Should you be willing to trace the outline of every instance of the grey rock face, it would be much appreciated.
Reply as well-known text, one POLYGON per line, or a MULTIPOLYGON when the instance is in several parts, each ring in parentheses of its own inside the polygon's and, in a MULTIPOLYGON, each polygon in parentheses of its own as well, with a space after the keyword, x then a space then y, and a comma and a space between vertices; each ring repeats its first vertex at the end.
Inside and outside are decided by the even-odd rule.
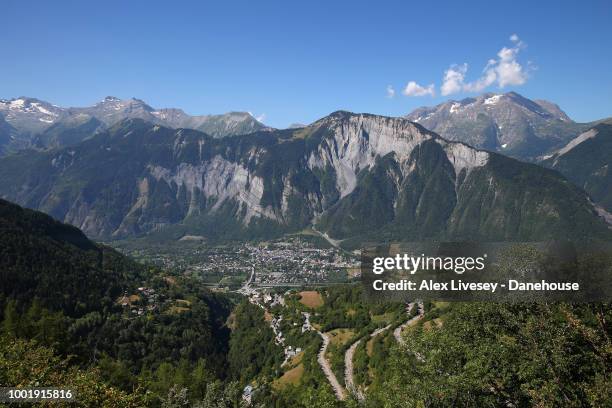
POLYGON ((467 98, 460 101, 449 101, 434 107, 420 107, 405 117, 414 121, 450 140, 461 141, 476 147, 499 152, 506 155, 523 159, 532 159, 561 146, 584 130, 588 125, 573 122, 558 106, 550 102, 541 100, 533 101, 513 92, 502 94, 489 93, 473 98, 467 98))

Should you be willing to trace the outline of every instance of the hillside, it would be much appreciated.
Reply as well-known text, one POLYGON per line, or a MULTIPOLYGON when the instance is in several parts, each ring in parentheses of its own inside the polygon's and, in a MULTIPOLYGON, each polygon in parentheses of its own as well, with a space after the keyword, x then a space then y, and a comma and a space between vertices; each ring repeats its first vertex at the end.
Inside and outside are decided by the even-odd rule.
POLYGON ((610 384, 610 305, 601 303, 579 304, 551 303, 547 304, 478 302, 417 302, 405 304, 365 301, 360 285, 340 285, 305 291, 293 290, 271 296, 273 301, 254 295, 249 298, 252 310, 250 324, 255 325, 264 321, 276 332, 277 345, 284 346, 286 360, 271 371, 269 365, 254 373, 250 368, 272 358, 275 354, 260 349, 269 339, 270 332, 261 334, 262 343, 253 343, 239 356, 251 358, 252 364, 242 362, 243 372, 254 390, 254 402, 268 406, 315 407, 322 406, 336 407, 477 406, 607 406, 612 400, 609 392, 610 384), (314 304, 308 301, 316 294, 318 301, 314 304))
POLYGON ((68 316, 76 317, 111 306, 115 299, 125 291, 134 289, 135 285, 144 279, 145 269, 110 248, 93 243, 77 228, 61 223, 42 213, 22 208, 0 199, 0 249, 1 253, 0 278, 3 299, 12 299, 21 304, 28 304, 36 298, 43 307, 56 311, 61 311, 68 316))
POLYGON ((571 141, 564 147, 543 158, 542 164, 558 171, 588 193, 594 201, 609 212, 612 212, 612 173, 609 168, 612 163, 612 125, 607 123, 601 123, 583 133, 571 141))
POLYGON ((610 325, 600 323, 609 321, 611 310, 609 304, 530 304, 453 303, 432 305, 421 322, 404 333, 405 344, 390 353, 391 358, 374 362, 378 376, 371 387, 367 406, 405 407, 410 406, 510 406, 521 407, 544 406, 608 406, 612 401, 610 393, 610 325))
MULTIPOLYGON (((207 383, 230 374, 225 368, 229 337, 225 323, 231 306, 230 302, 203 289, 186 277, 168 275, 171 271, 162 272, 136 263, 110 248, 92 242, 77 228, 59 222, 44 214, 0 200, 0 306, 2 313, 0 323, 0 345, 5 351, 18 339, 23 339, 38 355, 25 352, 24 359, 46 358, 57 353, 62 361, 70 355, 69 363, 56 360, 47 369, 56 371, 48 374, 61 376, 63 371, 76 365, 93 371, 85 380, 97 379, 101 387, 111 386, 129 393, 140 387, 145 387, 154 393, 148 397, 159 402, 158 396, 165 396, 174 381, 163 376, 176 375, 205 387, 207 383), (196 373, 203 378, 191 379, 196 373)), ((23 378, 24 368, 17 370, 21 363, 10 360, 15 354, 3 354, 0 364, 8 369, 0 379, 23 378)), ((193 397, 203 397, 204 390, 193 397)))

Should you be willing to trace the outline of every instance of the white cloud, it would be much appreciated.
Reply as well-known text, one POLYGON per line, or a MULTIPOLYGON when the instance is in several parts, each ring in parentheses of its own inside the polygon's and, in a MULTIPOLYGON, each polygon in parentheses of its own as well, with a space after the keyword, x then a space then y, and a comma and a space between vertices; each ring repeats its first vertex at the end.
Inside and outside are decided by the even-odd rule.
POLYGON ((489 60, 483 71, 483 75, 477 80, 463 85, 462 90, 469 92, 480 92, 495 83, 497 79, 497 75, 494 69, 490 69, 496 64, 496 60, 489 60))
POLYGON ((259 122, 263 122, 266 118, 266 114, 264 113, 262 113, 262 114, 255 117, 255 119, 259 122))
POLYGON ((501 88, 508 86, 525 84, 529 77, 530 65, 525 67, 518 62, 517 57, 519 53, 525 46, 524 44, 516 34, 512 34, 509 39, 515 44, 511 47, 503 47, 498 53, 496 59, 490 59, 487 63, 480 78, 471 82, 465 82, 465 78, 467 71, 467 64, 459 65, 453 65, 445 72, 441 91, 442 95, 448 95, 462 91, 471 92, 480 92, 494 84, 501 88))
MULTIPOLYGON (((473 81, 466 82, 468 67, 467 63, 451 65, 444 73, 440 91, 441 95, 445 96, 461 92, 481 92, 495 84, 499 88, 504 88, 508 86, 517 86, 525 84, 529 78, 531 72, 537 68, 529 60, 525 65, 518 61, 518 55, 526 46, 515 32, 509 38, 513 45, 507 47, 502 47, 498 52, 495 58, 489 59, 482 71, 480 77, 473 81)), ((422 86, 411 80, 401 92, 407 96, 435 96, 435 85, 422 86)), ((395 95, 395 89, 388 84, 387 89, 387 97, 392 99, 395 95)))
POLYGON ((465 74, 467 73, 468 65, 465 63, 461 65, 452 65, 445 71, 444 76, 443 82, 441 86, 441 94, 445 96, 448 95, 459 92, 462 90, 464 84, 465 74))
POLYGON ((507 48, 505 47, 500 50, 498 54, 499 59, 496 65, 490 68, 496 71, 499 88, 503 88, 508 85, 522 85, 528 80, 528 72, 517 60, 517 55, 523 46, 521 41, 517 37, 516 46, 512 48, 507 48))
POLYGON ((410 81, 406 86, 402 92, 405 96, 427 96, 425 95, 435 96, 435 87, 433 83, 427 86, 422 86, 414 81, 410 81))

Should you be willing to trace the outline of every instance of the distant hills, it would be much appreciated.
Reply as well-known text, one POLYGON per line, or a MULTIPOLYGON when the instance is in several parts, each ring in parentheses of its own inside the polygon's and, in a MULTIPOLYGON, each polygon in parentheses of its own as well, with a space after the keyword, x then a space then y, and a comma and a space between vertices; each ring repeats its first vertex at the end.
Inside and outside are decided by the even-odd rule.
POLYGON ((468 98, 458 101, 451 100, 433 107, 421 107, 408 114, 405 118, 416 122, 450 140, 460 141, 475 147, 498 152, 516 158, 532 160, 541 155, 561 147, 582 132, 594 125, 574 122, 554 103, 543 100, 531 100, 513 92, 502 94, 487 93, 473 98, 468 98))
POLYGON ((170 239, 178 239, 188 233, 223 239, 261 238, 313 227, 348 246, 357 245, 363 240, 442 238, 457 239, 522 240, 566 236, 607 236, 609 230, 585 193, 553 171, 473 148, 463 143, 449 141, 405 119, 344 112, 336 112, 304 128, 256 132, 250 135, 219 139, 194 130, 176 130, 139 119, 127 119, 76 145, 52 151, 19 153, 0 159, 0 196, 46 213, 77 226, 94 238, 119 238, 158 233, 170 239))
POLYGON ((139 118, 148 122, 174 128, 186 128, 200 130, 214 137, 222 137, 268 129, 265 125, 256 120, 252 115, 246 112, 230 112, 225 114, 192 116, 179 109, 154 109, 143 101, 135 98, 122 100, 118 98, 109 96, 93 106, 73 108, 63 108, 34 98, 22 97, 9 100, 0 100, 0 153, 7 153, 30 147, 44 148, 73 145, 122 120, 130 118, 139 118))

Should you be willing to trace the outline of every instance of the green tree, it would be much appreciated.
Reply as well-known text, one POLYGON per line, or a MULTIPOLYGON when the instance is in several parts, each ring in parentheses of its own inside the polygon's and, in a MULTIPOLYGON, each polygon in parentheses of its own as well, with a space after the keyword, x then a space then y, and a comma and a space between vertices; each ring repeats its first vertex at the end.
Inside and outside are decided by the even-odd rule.
POLYGON ((18 311, 17 313, 16 303, 13 299, 9 299, 6 304, 4 309, 3 316, 4 316, 2 324, 2 333, 11 336, 16 337, 19 333, 19 325, 20 319, 18 311))

